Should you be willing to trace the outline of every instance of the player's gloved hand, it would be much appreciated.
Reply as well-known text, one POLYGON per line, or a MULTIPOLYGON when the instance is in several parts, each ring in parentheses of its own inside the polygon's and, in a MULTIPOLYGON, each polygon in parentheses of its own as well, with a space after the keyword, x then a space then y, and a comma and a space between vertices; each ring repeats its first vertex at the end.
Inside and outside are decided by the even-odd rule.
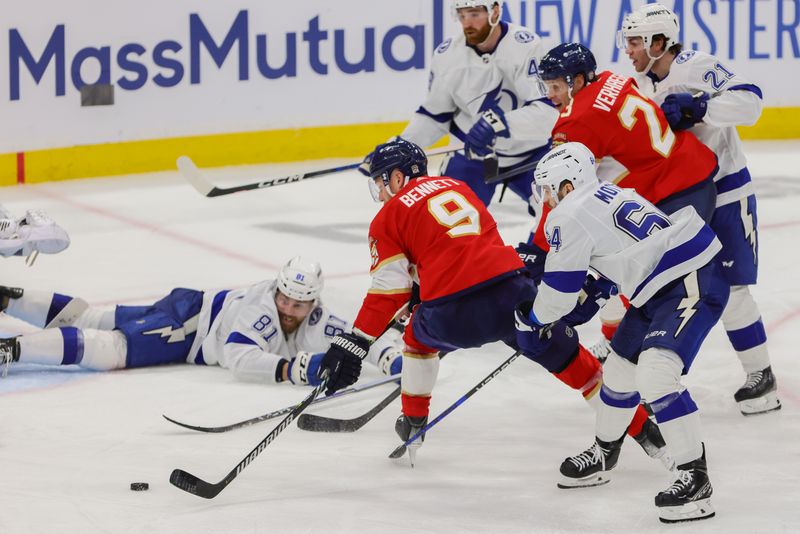
POLYGON ((379 358, 377 365, 381 372, 386 375, 394 375, 399 374, 402 370, 402 351, 399 347, 391 346, 383 349, 379 358))
POLYGON ((297 353, 296 357, 290 362, 287 373, 290 381, 294 384, 299 385, 306 385, 317 386, 321 381, 319 374, 321 362, 325 354, 321 353, 314 354, 302 351, 297 353))
POLYGON ((530 317, 533 302, 523 302, 518 305, 515 310, 515 324, 517 332, 516 338, 518 345, 526 357, 535 361, 540 362, 537 358, 541 355, 549 348, 551 341, 551 337, 546 327, 530 317))
POLYGON ((497 137, 509 137, 509 129, 503 111, 497 107, 493 107, 483 113, 466 135, 465 146, 466 155, 475 159, 483 159, 492 152, 497 137))
POLYGON ((667 95, 661 107, 672 129, 678 131, 690 128, 703 119, 707 111, 707 104, 710 96, 706 93, 695 96, 689 93, 677 93, 667 95))
POLYGON ((580 293, 579 300, 574 309, 562 319, 567 325, 572 326, 583 324, 591 320, 594 316, 610 297, 619 293, 618 288, 613 282, 603 277, 596 279, 592 275, 587 275, 580 293))
POLYGON ((361 336, 351 333, 336 335, 323 358, 320 367, 320 375, 327 370, 329 378, 325 394, 329 395, 340 389, 350 386, 356 382, 360 374, 363 360, 367 355, 369 348, 369 341, 361 336))
POLYGON ((538 284, 543 276, 547 253, 535 244, 530 244, 521 242, 515 249, 532 279, 538 284))

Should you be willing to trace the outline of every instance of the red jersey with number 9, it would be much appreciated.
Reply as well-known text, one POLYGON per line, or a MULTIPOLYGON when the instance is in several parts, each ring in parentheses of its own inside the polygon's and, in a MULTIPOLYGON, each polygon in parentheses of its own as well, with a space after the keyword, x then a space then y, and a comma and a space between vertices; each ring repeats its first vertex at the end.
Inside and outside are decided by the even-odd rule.
MULTIPOLYGON (((712 176, 718 165, 713 152, 688 131, 673 132, 659 105, 640 93, 633 79, 606 71, 599 74, 597 80, 584 87, 574 98, 572 104, 564 110, 553 129, 553 145, 569 142, 580 142, 587 146, 598 160, 611 156, 628 170, 613 181, 621 187, 633 189, 647 200, 655 204, 712 176)), ((544 237, 542 216, 534 241, 539 246, 548 251, 544 237)))
POLYGON ((425 177, 412 180, 382 207, 371 223, 369 233, 372 284, 354 324, 355 328, 370 336, 378 336, 396 313, 409 299, 414 273, 418 276, 421 300, 426 302, 457 294, 524 267, 515 250, 504 243, 497 230, 496 223, 483 204, 465 183, 448 177, 425 177))

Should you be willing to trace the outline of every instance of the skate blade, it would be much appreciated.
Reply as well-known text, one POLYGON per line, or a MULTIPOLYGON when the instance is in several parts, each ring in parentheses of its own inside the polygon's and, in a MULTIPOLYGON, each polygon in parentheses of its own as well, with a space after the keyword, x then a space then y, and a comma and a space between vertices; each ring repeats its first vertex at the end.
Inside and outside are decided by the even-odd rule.
POLYGON ((780 410, 782 406, 777 396, 777 392, 774 391, 757 398, 745 400, 738 403, 741 413, 746 416, 755 415, 759 415, 775 411, 780 410))
POLYGON ((410 464, 411 467, 414 468, 416 461, 416 457, 417 451, 421 445, 418 441, 409 445, 407 448, 410 464))
POLYGON ((715 511, 710 502, 710 498, 706 498, 679 506, 673 506, 659 507, 659 518, 662 523, 675 523, 693 521, 711 518, 715 516, 715 511))
POLYGON ((567 477, 562 475, 561 481, 557 483, 557 487, 561 489, 571 489, 593 487, 603 485, 608 483, 612 480, 607 472, 601 472, 585 477, 576 479, 567 477))

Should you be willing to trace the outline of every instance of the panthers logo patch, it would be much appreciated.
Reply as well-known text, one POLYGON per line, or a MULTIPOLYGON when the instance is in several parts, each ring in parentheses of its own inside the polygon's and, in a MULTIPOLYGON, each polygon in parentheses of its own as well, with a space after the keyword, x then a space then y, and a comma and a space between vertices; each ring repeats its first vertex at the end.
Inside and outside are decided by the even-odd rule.
POLYGON ((690 51, 685 51, 678 55, 679 56, 675 59, 676 63, 680 64, 684 63, 690 59, 694 56, 696 52, 693 50, 688 50, 690 51))
POLYGON ((515 33, 515 40, 521 43, 528 43, 534 40, 535 36, 531 32, 524 30, 520 30, 515 33))
POLYGON ((370 236, 369 241, 370 254, 372 259, 371 264, 373 269, 378 265, 379 261, 379 255, 377 249, 377 240, 371 237, 370 236))

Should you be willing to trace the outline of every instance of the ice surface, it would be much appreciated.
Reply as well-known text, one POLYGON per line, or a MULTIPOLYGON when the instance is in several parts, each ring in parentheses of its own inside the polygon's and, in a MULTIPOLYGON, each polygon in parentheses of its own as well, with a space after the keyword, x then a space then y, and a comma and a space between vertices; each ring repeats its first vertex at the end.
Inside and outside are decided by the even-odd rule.
MULTIPOLYGON (((170 425, 159 416, 163 413, 199 425, 225 424, 280 408, 304 398, 309 389, 237 383, 227 370, 184 365, 107 373, 14 364, 0 384, 0 534, 71 533, 278 533, 291 532, 442 533, 574 533, 667 532, 800 532, 800 419, 800 362, 790 340, 797 338, 800 315, 800 281, 797 277, 800 239, 800 142, 760 142, 746 146, 759 194, 761 274, 755 293, 767 327, 783 410, 766 416, 743 418, 731 398, 745 377, 719 325, 709 337, 687 381, 702 413, 717 518, 688 526, 660 525, 652 498, 671 481, 658 462, 649 460, 634 442, 627 443, 610 485, 584 490, 557 490, 558 467, 563 458, 586 448, 593 438, 593 416, 582 400, 523 357, 431 431, 418 455, 416 469, 386 456, 398 444, 393 429, 399 401, 352 435, 311 434, 290 427, 216 499, 207 501, 178 490, 167 483, 171 469, 179 467, 213 483, 221 479, 278 421, 219 435, 198 434, 170 425), (149 492, 131 492, 130 482, 150 482, 149 492)), ((40 257, 31 269, 18 259, 3 260, 2 283, 79 295, 100 306, 151 302, 177 286, 205 289, 241 287, 269 277, 289 258, 299 253, 321 260, 326 277, 325 301, 353 317, 368 285, 369 255, 364 234, 377 206, 371 202, 362 175, 349 173, 215 199, 200 197, 175 173, 2 188, 0 199, 15 214, 34 207, 44 209, 70 232, 73 244, 64 254, 40 257)), ((444 409, 509 355, 507 347, 496 345, 455 353, 444 361, 431 406, 433 415, 444 409)), ((326 166, 316 163, 208 170, 209 177, 226 185, 326 166)), ((523 239, 530 227, 523 204, 510 193, 492 210, 509 242, 523 239)), ((347 417, 363 413, 392 389, 385 387, 313 408, 312 412, 347 417)), ((24 331, 27 327, 0 315, 0 331, 24 331)), ((596 322, 581 329, 589 345, 597 336, 596 322)), ((364 379, 377 376, 371 368, 364 379)))

